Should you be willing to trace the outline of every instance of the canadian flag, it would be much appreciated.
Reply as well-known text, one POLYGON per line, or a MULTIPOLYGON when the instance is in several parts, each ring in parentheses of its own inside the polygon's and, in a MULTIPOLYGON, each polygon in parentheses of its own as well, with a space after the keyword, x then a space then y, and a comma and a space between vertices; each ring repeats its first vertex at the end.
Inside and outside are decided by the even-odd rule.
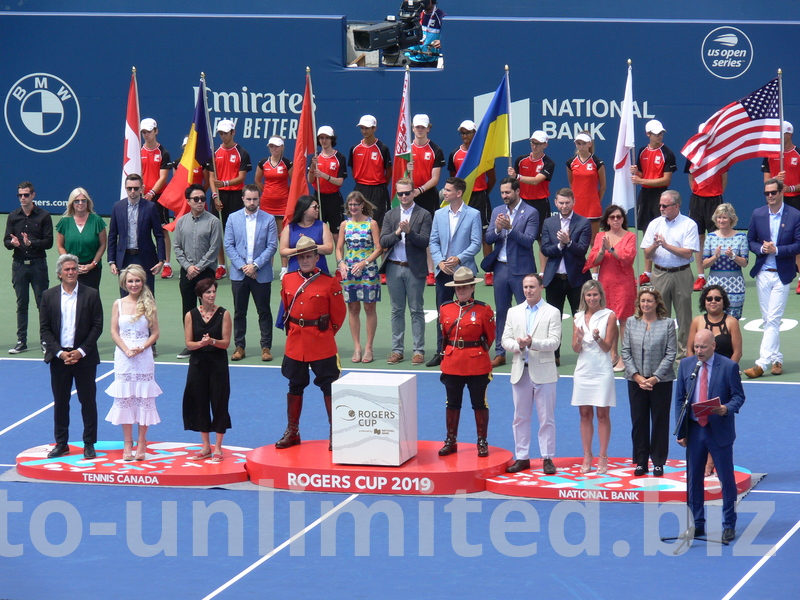
POLYGON ((128 96, 127 106, 121 182, 121 193, 120 198, 126 198, 125 181, 127 176, 132 173, 141 174, 141 155, 139 126, 140 126, 138 93, 138 89, 136 77, 136 69, 134 68, 132 73, 128 96))

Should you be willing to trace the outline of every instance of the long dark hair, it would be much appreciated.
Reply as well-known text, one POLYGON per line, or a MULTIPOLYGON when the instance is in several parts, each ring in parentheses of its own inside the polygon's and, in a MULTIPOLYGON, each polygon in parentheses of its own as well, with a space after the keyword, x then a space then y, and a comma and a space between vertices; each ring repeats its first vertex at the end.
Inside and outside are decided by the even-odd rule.
POLYGON ((298 198, 297 202, 292 219, 291 223, 297 224, 301 222, 303 215, 310 207, 313 202, 317 202, 317 198, 309 195, 303 195, 298 198))

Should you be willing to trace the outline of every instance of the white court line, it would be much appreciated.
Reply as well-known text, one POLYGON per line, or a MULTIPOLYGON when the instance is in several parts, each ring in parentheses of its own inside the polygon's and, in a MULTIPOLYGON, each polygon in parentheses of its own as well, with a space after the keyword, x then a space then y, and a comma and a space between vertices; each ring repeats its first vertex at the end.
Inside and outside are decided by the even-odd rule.
POLYGON ((318 519, 290 538, 224 584, 206 596, 203 600, 209 600, 215 597, 275 555, 287 546, 304 535, 347 504, 359 496, 359 494, 353 494, 318 519))
POLYGON ((781 491, 759 490, 751 490, 750 493, 754 493, 777 494, 800 494, 800 491, 781 491))
MULTIPOLYGON (((0 431, 0 436, 4 434, 25 422, 31 419, 54 406, 53 401, 47 405, 32 413, 22 419, 0 431)), ((108 376, 114 373, 113 369, 97 378, 96 378, 95 382, 98 382, 108 376)), ((71 392, 72 395, 76 394, 76 389, 71 392)))
POLYGON ((770 549, 767 553, 728 593, 722 600, 730 600, 741 588, 771 557, 775 555, 780 548, 785 544, 800 527, 800 521, 798 521, 777 544, 770 549))

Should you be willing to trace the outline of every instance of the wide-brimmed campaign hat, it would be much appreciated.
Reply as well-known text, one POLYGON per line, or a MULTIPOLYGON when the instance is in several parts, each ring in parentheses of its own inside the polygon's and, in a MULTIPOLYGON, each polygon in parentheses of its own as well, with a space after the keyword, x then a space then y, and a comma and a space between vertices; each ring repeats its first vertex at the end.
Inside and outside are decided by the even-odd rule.
POLYGON ((448 287, 454 287, 474 285, 475 284, 483 281, 483 278, 476 278, 471 270, 471 269, 462 266, 457 269, 454 274, 454 278, 452 282, 445 283, 444 285, 448 287))
POLYGON ((296 245, 295 250, 290 256, 296 256, 307 253, 317 251, 318 247, 316 243, 312 238, 302 235, 299 239, 296 245))

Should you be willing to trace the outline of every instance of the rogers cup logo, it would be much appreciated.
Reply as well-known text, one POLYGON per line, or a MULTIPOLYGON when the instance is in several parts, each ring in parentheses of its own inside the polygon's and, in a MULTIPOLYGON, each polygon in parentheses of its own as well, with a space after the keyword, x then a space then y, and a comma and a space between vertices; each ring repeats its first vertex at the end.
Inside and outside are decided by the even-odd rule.
POLYGON ((60 78, 46 73, 33 73, 20 79, 12 85, 5 99, 4 111, 6 124, 11 134, 20 145, 34 152, 41 153, 55 152, 66 146, 74 137, 80 125, 80 105, 72 88, 60 78))
POLYGON ((746 72, 752 63, 753 57, 753 49, 752 44, 748 37, 739 29, 725 26, 712 30, 704 39, 701 50, 701 56, 706 69, 716 77, 724 79, 731 79, 739 77, 746 72))

